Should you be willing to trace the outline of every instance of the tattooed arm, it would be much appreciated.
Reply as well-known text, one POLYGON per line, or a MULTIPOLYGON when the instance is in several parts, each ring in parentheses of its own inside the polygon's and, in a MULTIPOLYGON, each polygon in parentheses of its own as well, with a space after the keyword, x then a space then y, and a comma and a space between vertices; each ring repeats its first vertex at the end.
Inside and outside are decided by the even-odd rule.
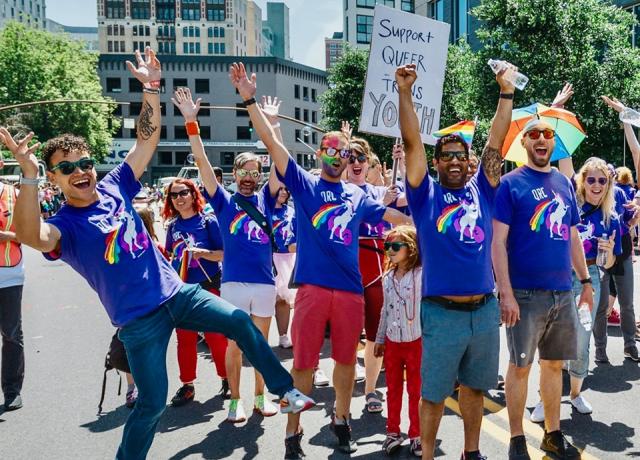
MULTIPOLYGON (((487 179, 493 187, 497 187, 500 181, 502 161, 501 150, 511 122, 511 115, 513 107, 513 99, 507 99, 500 96, 495 116, 492 122, 487 142, 484 148, 481 160, 482 168, 487 179)), ((513 96, 515 89, 512 83, 503 78, 507 68, 505 68, 496 75, 496 79, 500 87, 500 94, 513 96)), ((518 70, 510 64, 506 64, 515 70, 518 70)))
POLYGON ((125 162, 131 167, 137 180, 141 177, 156 150, 159 141, 161 120, 159 94, 154 93, 159 89, 161 74, 160 63, 151 49, 147 46, 144 59, 138 50, 136 53, 137 69, 131 62, 127 61, 127 66, 132 74, 142 83, 145 90, 143 94, 142 107, 137 123, 137 137, 136 142, 125 158, 125 162))

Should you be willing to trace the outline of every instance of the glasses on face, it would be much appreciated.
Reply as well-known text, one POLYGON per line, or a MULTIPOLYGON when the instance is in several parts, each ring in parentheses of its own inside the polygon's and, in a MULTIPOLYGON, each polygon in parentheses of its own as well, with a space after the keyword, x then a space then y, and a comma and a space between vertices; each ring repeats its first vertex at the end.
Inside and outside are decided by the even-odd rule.
POLYGON ((258 179, 260 176, 260 172, 256 170, 255 170, 236 169, 236 173, 238 177, 243 178, 247 176, 248 175, 253 179, 258 179))
POLYGON ((589 176, 585 179, 587 184, 592 185, 593 185, 597 182, 599 185, 604 186, 608 183, 608 179, 604 177, 598 177, 598 178, 591 176, 589 176))
POLYGON ((93 159, 89 158, 82 158, 75 162, 66 161, 62 161, 57 164, 50 169, 52 172, 56 170, 60 170, 63 175, 69 175, 73 173, 78 166, 82 171, 89 171, 93 169, 95 163, 93 159))
POLYGON ((182 198, 189 196, 191 193, 192 192, 188 189, 184 189, 177 192, 170 192, 169 194, 170 198, 175 200, 176 199, 179 197, 184 197, 182 198))
POLYGON ((349 162, 350 164, 354 164, 356 161, 362 164, 366 163, 367 162, 367 158, 366 155, 362 154, 357 155, 359 156, 352 156, 354 155, 349 156, 349 162))
POLYGON ((341 158, 345 159, 350 157, 352 153, 352 150, 348 149, 341 149, 339 150, 332 147, 326 147, 321 150, 324 150, 329 157, 335 157, 338 153, 340 157, 341 158))
POLYGON ((469 154, 465 151, 444 151, 439 154, 437 158, 444 162, 448 162, 452 161, 455 156, 459 161, 464 162, 469 161, 469 154))
POLYGON ((555 134, 553 130, 546 128, 548 129, 540 130, 532 130, 525 133, 526 136, 533 140, 535 140, 539 139, 541 134, 544 138, 544 139, 548 140, 553 138, 555 134))
POLYGON ((385 251, 389 251, 398 252, 403 247, 407 247, 408 245, 407 243, 403 242, 393 241, 395 242, 384 242, 384 247, 385 251))

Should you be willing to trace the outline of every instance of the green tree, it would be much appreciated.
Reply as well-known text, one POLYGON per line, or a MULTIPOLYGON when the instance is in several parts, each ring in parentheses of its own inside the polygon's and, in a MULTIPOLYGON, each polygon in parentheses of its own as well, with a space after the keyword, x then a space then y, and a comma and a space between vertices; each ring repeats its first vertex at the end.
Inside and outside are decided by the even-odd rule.
MULTIPOLYGON (((0 32, 0 106, 44 100, 61 99, 81 99, 105 101, 111 100, 103 97, 99 78, 97 74, 97 54, 84 51, 82 44, 63 35, 29 28, 14 22, 9 24, 0 32)), ((57 104, 30 107, 19 112, 14 110, 0 111, 0 124, 5 124, 17 130, 27 128, 33 131, 38 139, 45 140, 60 134, 69 132, 86 138, 95 156, 100 159, 110 150, 111 135, 119 125, 118 119, 111 119, 111 114, 115 106, 94 104, 57 104)))

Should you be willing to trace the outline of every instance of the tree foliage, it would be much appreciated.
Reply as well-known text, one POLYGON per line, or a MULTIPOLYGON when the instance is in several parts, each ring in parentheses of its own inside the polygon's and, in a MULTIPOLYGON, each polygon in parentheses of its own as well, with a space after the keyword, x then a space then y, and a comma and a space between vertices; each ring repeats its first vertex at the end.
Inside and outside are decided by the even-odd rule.
MULTIPOLYGON (((103 97, 97 70, 98 54, 85 52, 81 43, 62 35, 29 28, 14 22, 7 25, 0 33, 0 106, 44 100, 65 99, 110 100, 103 97)), ((13 131, 33 130, 39 140, 45 140, 67 132, 86 137, 96 158, 100 158, 110 150, 112 132, 118 127, 118 120, 108 121, 115 106, 92 104, 57 104, 31 107, 20 111, 12 110, 0 111, 0 124, 7 125, 13 131)))

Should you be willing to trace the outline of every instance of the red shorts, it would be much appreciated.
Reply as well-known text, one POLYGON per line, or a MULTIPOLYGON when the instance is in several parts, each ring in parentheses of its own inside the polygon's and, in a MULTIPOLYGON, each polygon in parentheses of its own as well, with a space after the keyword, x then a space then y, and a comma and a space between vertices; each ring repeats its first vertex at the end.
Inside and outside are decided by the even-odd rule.
POLYGON ((382 275, 384 271, 384 264, 385 260, 384 251, 384 239, 359 239, 359 265, 364 289, 365 311, 365 333, 367 341, 375 341, 379 323, 383 301, 382 275))
POLYGON ((361 294, 340 290, 331 289, 309 284, 305 284, 298 289, 296 297, 291 332, 293 344, 294 363, 293 367, 298 370, 313 369, 319 363, 319 356, 323 343, 327 323, 331 322, 331 357, 340 364, 355 364, 358 343, 364 322, 364 300, 361 294))

